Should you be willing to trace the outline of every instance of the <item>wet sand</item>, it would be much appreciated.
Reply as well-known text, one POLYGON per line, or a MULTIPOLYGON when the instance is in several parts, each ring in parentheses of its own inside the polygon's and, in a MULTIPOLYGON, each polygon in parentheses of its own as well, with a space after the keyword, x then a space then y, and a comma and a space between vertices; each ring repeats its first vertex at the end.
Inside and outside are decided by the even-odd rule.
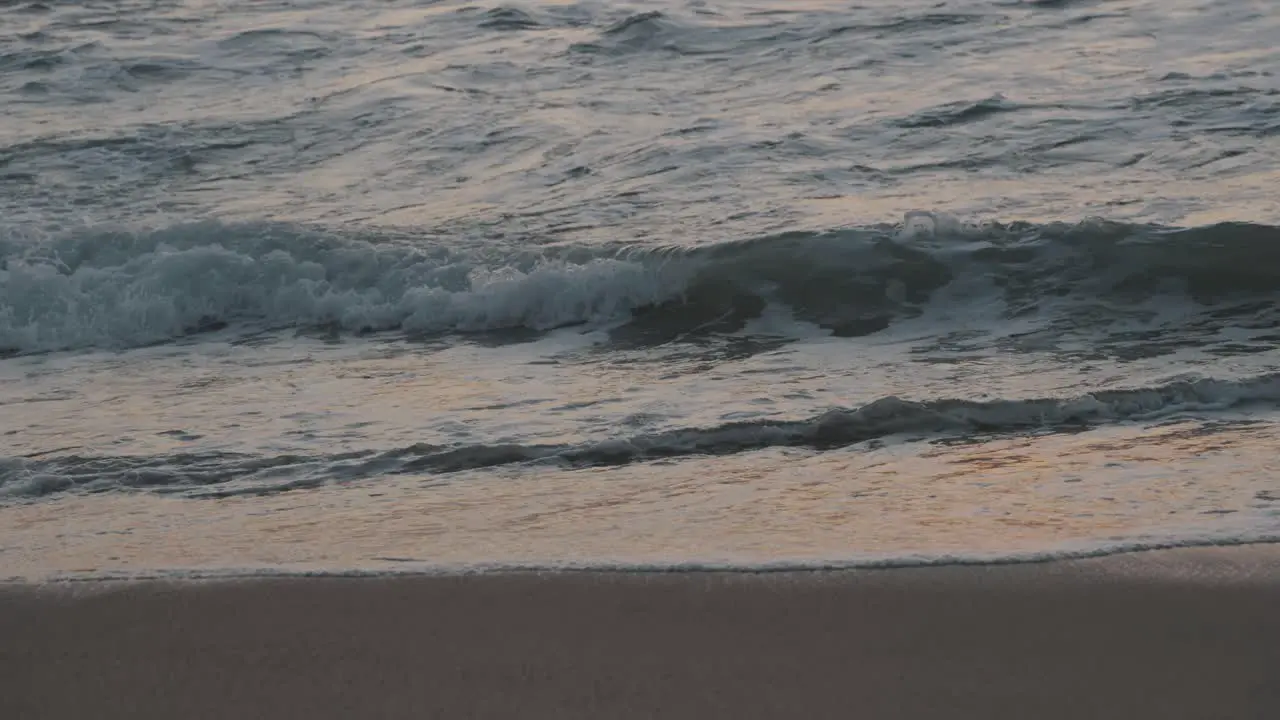
POLYGON ((311 578, 167 582, 149 581, 0 586, 0 718, 103 718, 802 718, 1280 718, 1280 546, 1255 547, 1140 553, 1093 560, 1012 566, 770 574, 714 573, 654 574, 553 573, 391 578, 311 578))

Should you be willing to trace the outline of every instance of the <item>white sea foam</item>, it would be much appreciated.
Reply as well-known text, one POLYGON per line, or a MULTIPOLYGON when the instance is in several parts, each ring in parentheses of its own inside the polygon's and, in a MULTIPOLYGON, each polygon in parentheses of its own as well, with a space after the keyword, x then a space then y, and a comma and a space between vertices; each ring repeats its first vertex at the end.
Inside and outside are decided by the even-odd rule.
POLYGON ((357 240, 327 241, 325 237, 293 233, 281 238, 260 227, 223 227, 214 225, 129 238, 89 237, 70 243, 9 248, 0 271, 0 348, 33 351, 91 346, 128 347, 169 339, 219 323, 249 320, 284 326, 334 326, 351 331, 400 329, 411 332, 468 331, 520 328, 542 329, 617 317, 630 309, 666 299, 679 290, 683 277, 670 266, 601 258, 575 264, 554 259, 488 267, 460 253, 447 254, 398 245, 377 245, 357 240))

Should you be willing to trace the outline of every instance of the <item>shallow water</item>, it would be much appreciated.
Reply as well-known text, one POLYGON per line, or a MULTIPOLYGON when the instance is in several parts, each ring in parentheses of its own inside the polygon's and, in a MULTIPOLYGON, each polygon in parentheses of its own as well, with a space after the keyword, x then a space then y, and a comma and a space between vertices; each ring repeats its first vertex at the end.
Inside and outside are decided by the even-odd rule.
POLYGON ((708 3, 227 2, 8 3, 0 22, 0 560, 11 576, 253 570, 396 570, 475 565, 835 564, 1028 557, 1126 547, 1280 538, 1280 488, 1272 459, 1280 397, 1280 212, 1275 193, 1280 156, 1280 11, 1254 0, 1152 2, 708 3))

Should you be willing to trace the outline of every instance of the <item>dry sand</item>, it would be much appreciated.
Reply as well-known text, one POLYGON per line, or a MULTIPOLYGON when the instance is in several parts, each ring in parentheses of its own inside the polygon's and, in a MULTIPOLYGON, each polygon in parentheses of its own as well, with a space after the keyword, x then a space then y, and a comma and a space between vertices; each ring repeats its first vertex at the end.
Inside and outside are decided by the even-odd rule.
POLYGON ((341 578, 15 585, 0 587, 0 719, 472 718, 1126 718, 1280 718, 1280 547, 1262 547, 1145 553, 1095 560, 1016 566, 776 574, 525 574, 367 579, 341 578))

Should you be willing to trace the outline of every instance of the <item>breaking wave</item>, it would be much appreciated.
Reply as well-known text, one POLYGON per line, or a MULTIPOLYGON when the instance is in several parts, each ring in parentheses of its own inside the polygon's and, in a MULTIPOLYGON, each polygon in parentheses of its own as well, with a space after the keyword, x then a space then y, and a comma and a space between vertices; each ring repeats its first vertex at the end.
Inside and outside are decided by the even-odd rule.
POLYGON ((1247 312, 1253 327, 1280 324, 1274 313, 1280 294, 1280 227, 1243 223, 1177 228, 1092 221, 1075 224, 998 224, 966 226, 930 213, 912 213, 901 224, 785 234, 696 247, 606 246, 467 247, 428 238, 346 235, 289 225, 203 223, 143 233, 84 232, 46 240, 0 239, 0 351, 30 352, 89 347, 127 348, 242 323, 264 323, 274 327, 325 327, 347 332, 401 331, 425 334, 523 329, 541 330, 586 323, 619 323, 655 343, 691 332, 738 331, 773 301, 789 306, 797 319, 818 324, 838 336, 861 336, 885 329, 898 319, 918 315, 945 293, 948 307, 999 305, 1003 318, 1087 308, 1102 323, 1107 305, 1129 308, 1166 297, 1193 301, 1223 319, 1247 312))

